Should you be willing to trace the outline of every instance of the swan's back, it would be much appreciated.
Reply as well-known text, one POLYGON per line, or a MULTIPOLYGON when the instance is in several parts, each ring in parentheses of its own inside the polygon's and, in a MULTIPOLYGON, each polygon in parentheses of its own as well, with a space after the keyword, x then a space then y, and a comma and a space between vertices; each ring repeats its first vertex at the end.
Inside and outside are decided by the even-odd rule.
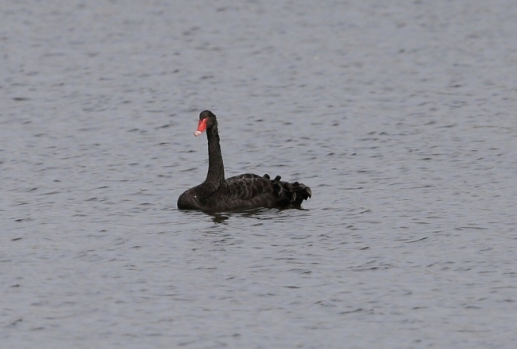
POLYGON ((253 174, 245 174, 228 178, 223 184, 208 197, 205 203, 207 210, 221 211, 230 210, 245 209, 261 207, 272 208, 280 208, 299 207, 301 203, 312 195, 310 188, 297 182, 292 183, 280 181, 280 176, 278 176, 272 181, 268 175, 260 176, 253 174))

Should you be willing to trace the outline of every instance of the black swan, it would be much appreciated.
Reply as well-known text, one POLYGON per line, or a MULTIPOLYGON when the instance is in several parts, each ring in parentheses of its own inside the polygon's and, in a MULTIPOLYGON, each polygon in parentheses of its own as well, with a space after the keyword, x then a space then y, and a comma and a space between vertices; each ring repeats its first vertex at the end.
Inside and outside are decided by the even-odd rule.
POLYGON ((208 172, 206 179, 203 183, 184 192, 178 199, 177 205, 179 209, 217 212, 264 207, 269 208, 295 208, 300 207, 302 201, 311 197, 312 193, 310 188, 301 183, 295 182, 291 183, 282 181, 279 175, 273 180, 267 175, 261 176, 253 174, 243 174, 225 179, 224 166, 222 157, 216 115, 207 110, 200 113, 198 126, 195 136, 199 136, 205 129, 208 141, 208 155, 209 159, 208 172))

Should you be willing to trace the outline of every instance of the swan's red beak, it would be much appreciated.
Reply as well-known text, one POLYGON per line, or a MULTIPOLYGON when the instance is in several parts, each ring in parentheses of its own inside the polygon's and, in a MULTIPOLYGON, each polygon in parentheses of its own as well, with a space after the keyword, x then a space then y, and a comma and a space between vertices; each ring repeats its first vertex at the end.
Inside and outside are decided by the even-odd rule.
POLYGON ((201 133, 205 131, 207 126, 207 122, 208 118, 203 118, 205 119, 200 120, 198 124, 198 127, 194 134, 196 137, 200 135, 201 133))

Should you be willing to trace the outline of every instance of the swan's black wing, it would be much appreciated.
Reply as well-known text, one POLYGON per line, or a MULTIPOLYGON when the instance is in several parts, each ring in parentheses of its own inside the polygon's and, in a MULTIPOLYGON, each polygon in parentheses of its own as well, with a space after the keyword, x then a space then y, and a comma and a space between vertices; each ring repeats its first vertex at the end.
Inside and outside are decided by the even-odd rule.
POLYGON ((244 174, 237 176, 231 177, 227 179, 225 189, 230 195, 236 199, 245 201, 249 200, 253 200, 263 196, 272 196, 274 192, 272 182, 268 177, 264 176, 264 177, 253 174, 244 174))
POLYGON ((300 206, 301 202, 311 196, 310 188, 297 182, 291 183, 280 181, 279 175, 272 181, 268 175, 260 176, 253 174, 244 174, 237 176, 228 178, 225 182, 213 196, 209 198, 209 206, 213 205, 215 209, 228 210, 262 207, 279 207, 300 206))

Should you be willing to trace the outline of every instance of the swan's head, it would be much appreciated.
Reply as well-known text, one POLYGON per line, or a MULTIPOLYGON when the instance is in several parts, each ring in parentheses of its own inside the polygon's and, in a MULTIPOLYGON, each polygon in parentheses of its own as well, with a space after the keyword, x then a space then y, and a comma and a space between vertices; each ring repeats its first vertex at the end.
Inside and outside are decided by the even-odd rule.
POLYGON ((196 137, 200 135, 208 128, 212 127, 216 122, 216 117, 210 110, 206 110, 200 113, 198 127, 194 134, 196 137))

